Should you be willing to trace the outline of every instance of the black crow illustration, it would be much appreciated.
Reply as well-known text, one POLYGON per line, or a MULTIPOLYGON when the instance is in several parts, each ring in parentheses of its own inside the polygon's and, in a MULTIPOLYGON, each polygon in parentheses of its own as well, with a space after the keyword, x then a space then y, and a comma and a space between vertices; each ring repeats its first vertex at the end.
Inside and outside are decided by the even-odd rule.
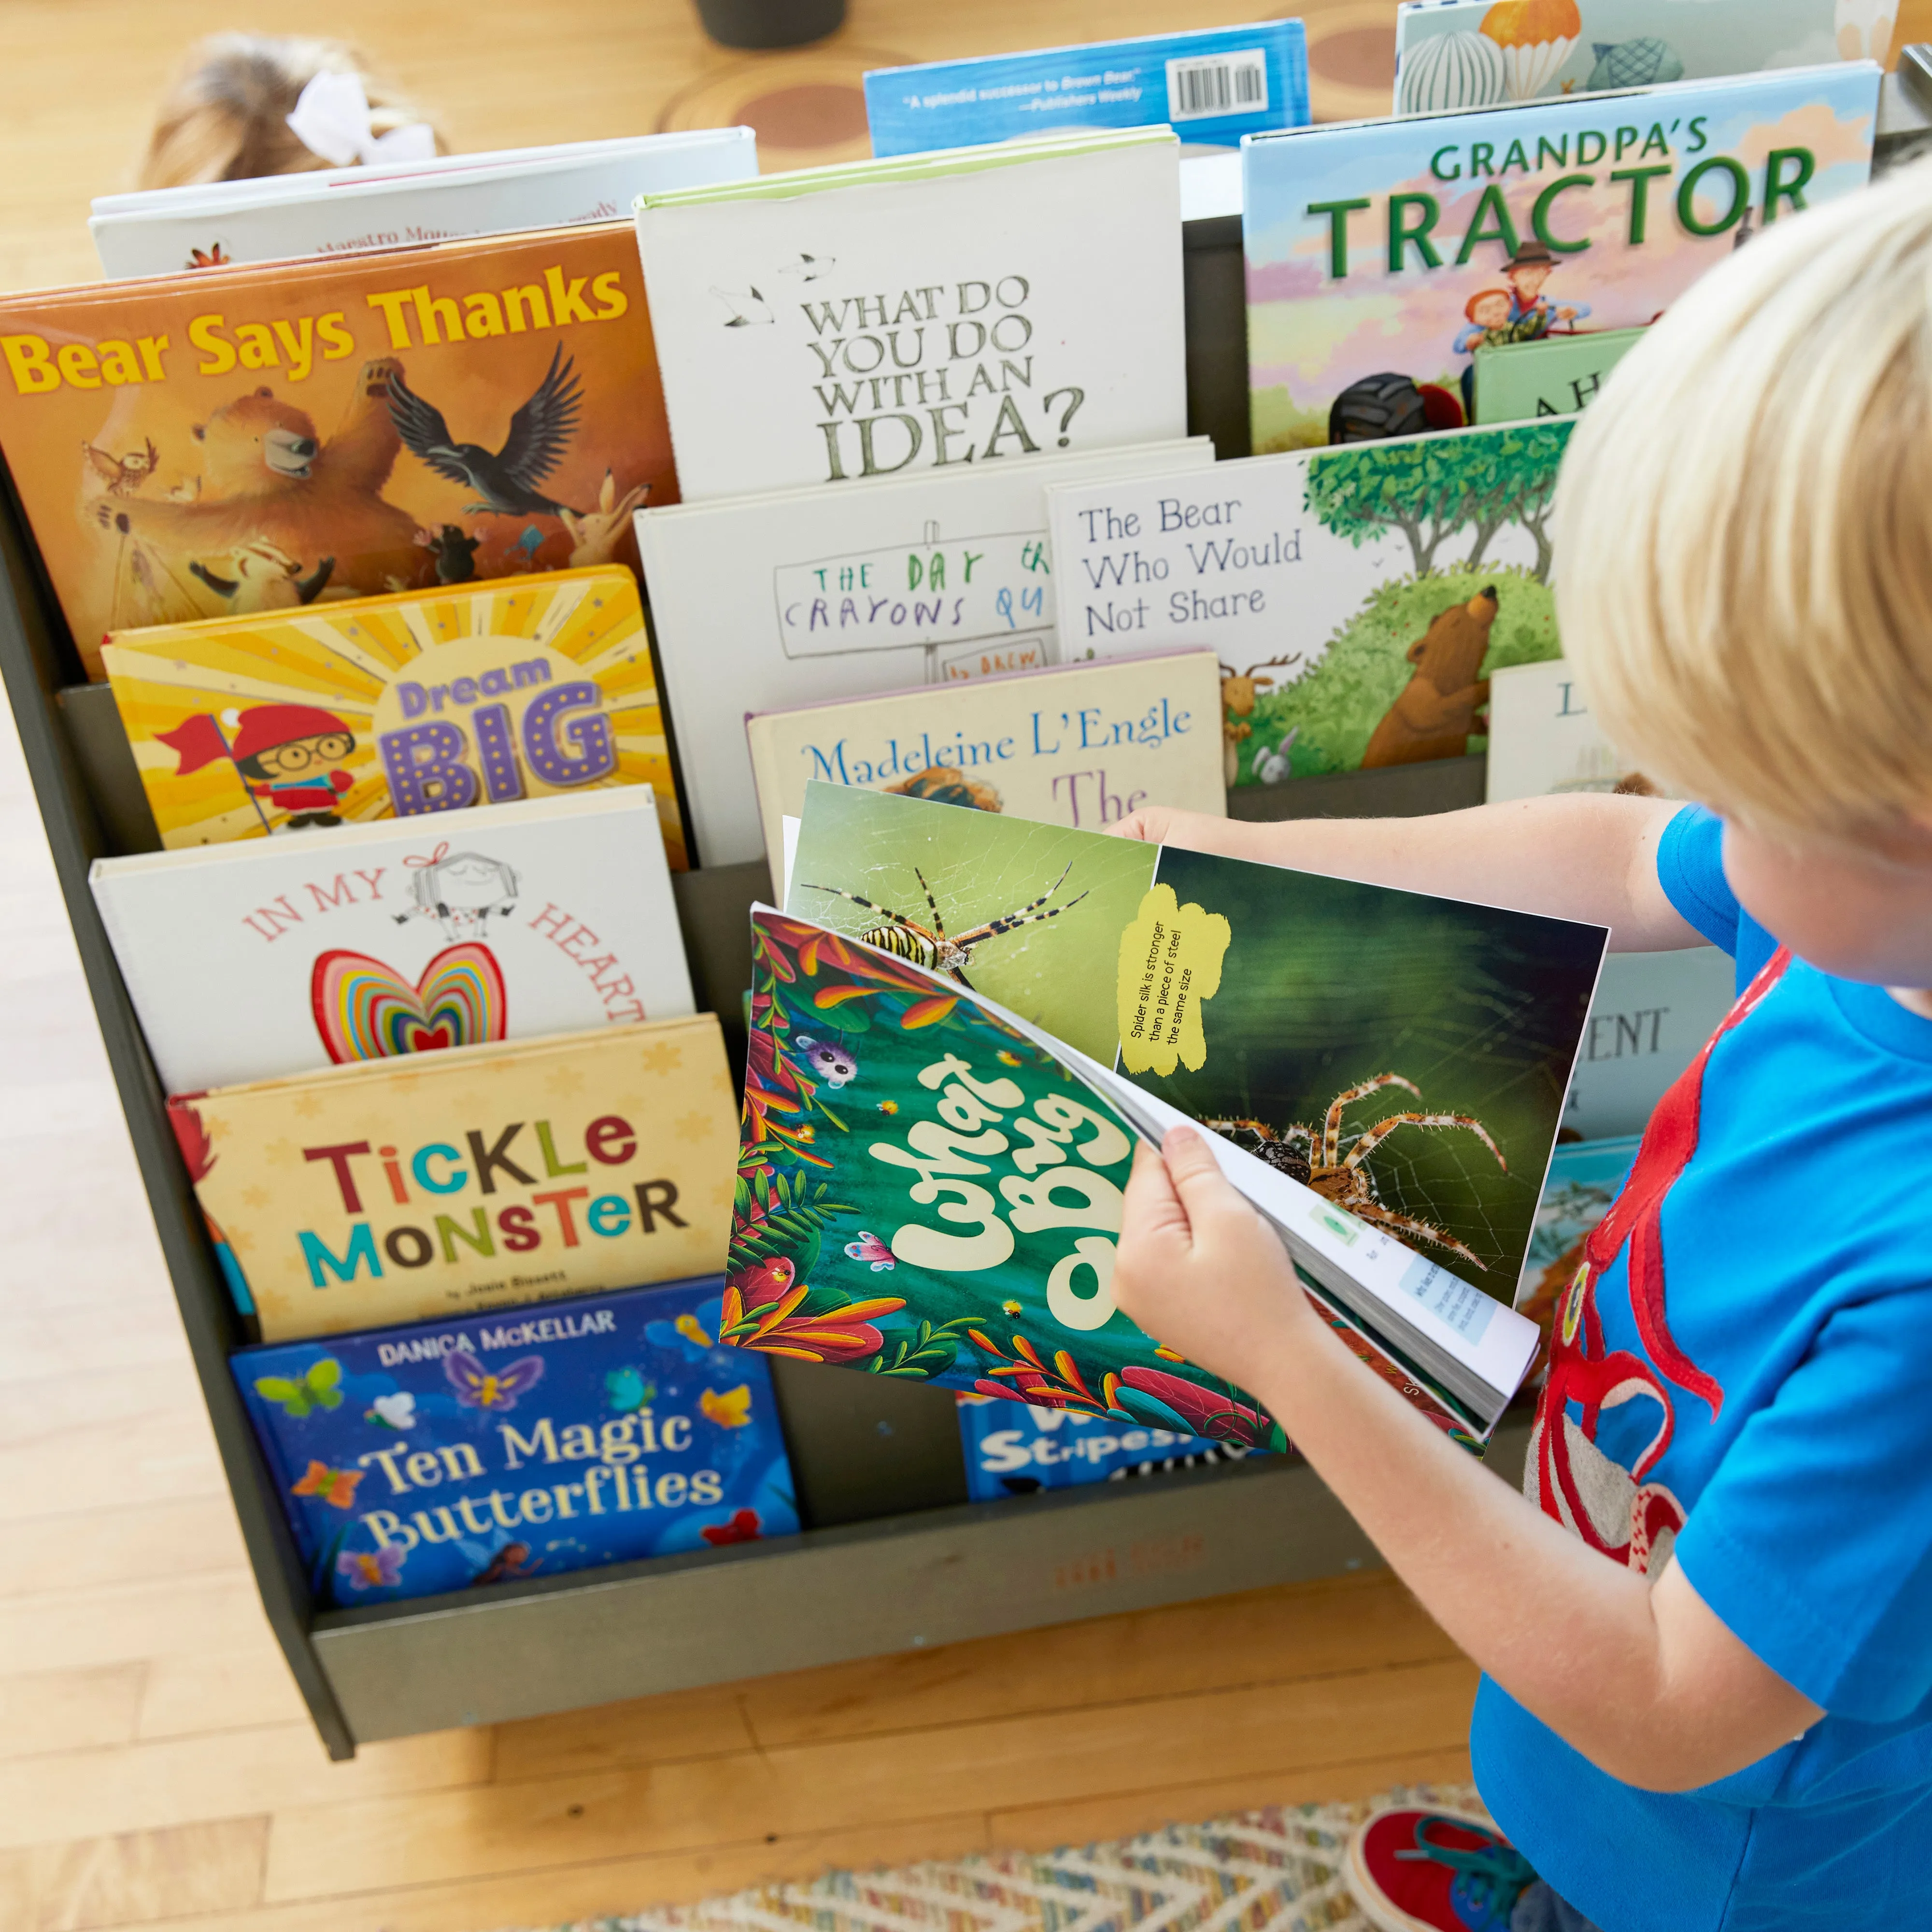
POLYGON ((554 469, 577 423, 580 406, 579 380, 574 374, 574 358, 562 362, 560 344, 554 351, 548 371, 534 392, 513 414, 502 450, 494 454, 477 445, 453 442, 442 412, 410 388, 400 370, 388 378, 388 406, 398 434, 406 447, 439 475, 476 490, 479 500, 467 506, 466 513, 558 516, 564 507, 533 488, 554 469))

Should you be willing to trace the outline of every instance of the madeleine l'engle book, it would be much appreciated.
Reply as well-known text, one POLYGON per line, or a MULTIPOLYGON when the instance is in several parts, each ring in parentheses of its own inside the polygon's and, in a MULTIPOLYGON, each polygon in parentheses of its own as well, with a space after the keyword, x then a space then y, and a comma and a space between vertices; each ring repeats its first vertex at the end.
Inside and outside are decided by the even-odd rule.
POLYGON ((1576 322, 1599 329, 1648 326, 1702 274, 1772 222, 1856 191, 1869 181, 1881 70, 1855 61, 1403 119, 1322 126, 1250 137, 1242 148, 1252 440, 1257 454, 1457 425, 1469 419, 1466 377, 1479 344, 1540 338, 1576 322))
POLYGON ((232 1293, 267 1341, 296 1340, 714 1273, 722 1265, 734 1188, 733 1087, 716 1016, 707 1013, 532 1040, 464 1046, 171 1097, 168 1112, 232 1293))
POLYGON ((604 224, 26 293, 0 299, 0 449, 88 675, 100 676, 98 645, 108 632, 200 619, 317 610, 340 599, 613 563, 636 571, 632 512, 642 501, 675 501, 676 484, 634 236, 628 223, 604 224))

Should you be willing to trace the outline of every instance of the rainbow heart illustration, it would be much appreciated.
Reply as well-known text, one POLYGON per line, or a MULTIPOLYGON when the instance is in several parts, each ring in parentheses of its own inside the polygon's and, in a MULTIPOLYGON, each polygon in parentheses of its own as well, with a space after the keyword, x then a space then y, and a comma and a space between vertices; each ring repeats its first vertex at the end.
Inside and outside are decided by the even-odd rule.
POLYGON ((316 958, 311 976, 311 1003, 317 1030, 332 1063, 356 1061, 501 1040, 506 1037, 508 1001, 500 965, 488 946, 469 941, 446 949, 433 957, 414 986, 380 959, 351 951, 335 950, 316 958))

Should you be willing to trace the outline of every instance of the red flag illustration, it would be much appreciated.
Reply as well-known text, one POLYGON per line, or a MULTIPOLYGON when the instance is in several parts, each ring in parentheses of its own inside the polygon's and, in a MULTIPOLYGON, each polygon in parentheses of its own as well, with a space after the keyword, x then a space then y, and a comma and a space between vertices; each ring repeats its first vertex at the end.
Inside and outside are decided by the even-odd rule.
POLYGON ((190 774, 213 762, 230 758, 230 748, 222 734, 218 719, 212 714, 201 713, 191 716, 172 731, 154 734, 158 740, 178 753, 177 776, 190 774))

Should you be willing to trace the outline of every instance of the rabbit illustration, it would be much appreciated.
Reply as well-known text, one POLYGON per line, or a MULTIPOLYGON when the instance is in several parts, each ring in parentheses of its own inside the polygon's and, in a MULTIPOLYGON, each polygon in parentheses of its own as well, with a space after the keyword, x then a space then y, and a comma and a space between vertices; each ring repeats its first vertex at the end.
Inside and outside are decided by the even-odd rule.
POLYGON ((1291 774, 1290 752, 1298 736, 1298 726, 1291 728, 1275 751, 1262 752, 1255 760, 1254 769, 1258 780, 1264 785, 1273 785, 1285 782, 1291 774))
POLYGON ((568 559, 569 568, 580 568, 612 562, 619 542, 629 526, 631 517, 647 495, 650 487, 648 482, 634 486, 619 500, 616 496, 614 474, 607 468, 595 511, 580 513, 563 508, 558 513, 574 544, 568 559))

